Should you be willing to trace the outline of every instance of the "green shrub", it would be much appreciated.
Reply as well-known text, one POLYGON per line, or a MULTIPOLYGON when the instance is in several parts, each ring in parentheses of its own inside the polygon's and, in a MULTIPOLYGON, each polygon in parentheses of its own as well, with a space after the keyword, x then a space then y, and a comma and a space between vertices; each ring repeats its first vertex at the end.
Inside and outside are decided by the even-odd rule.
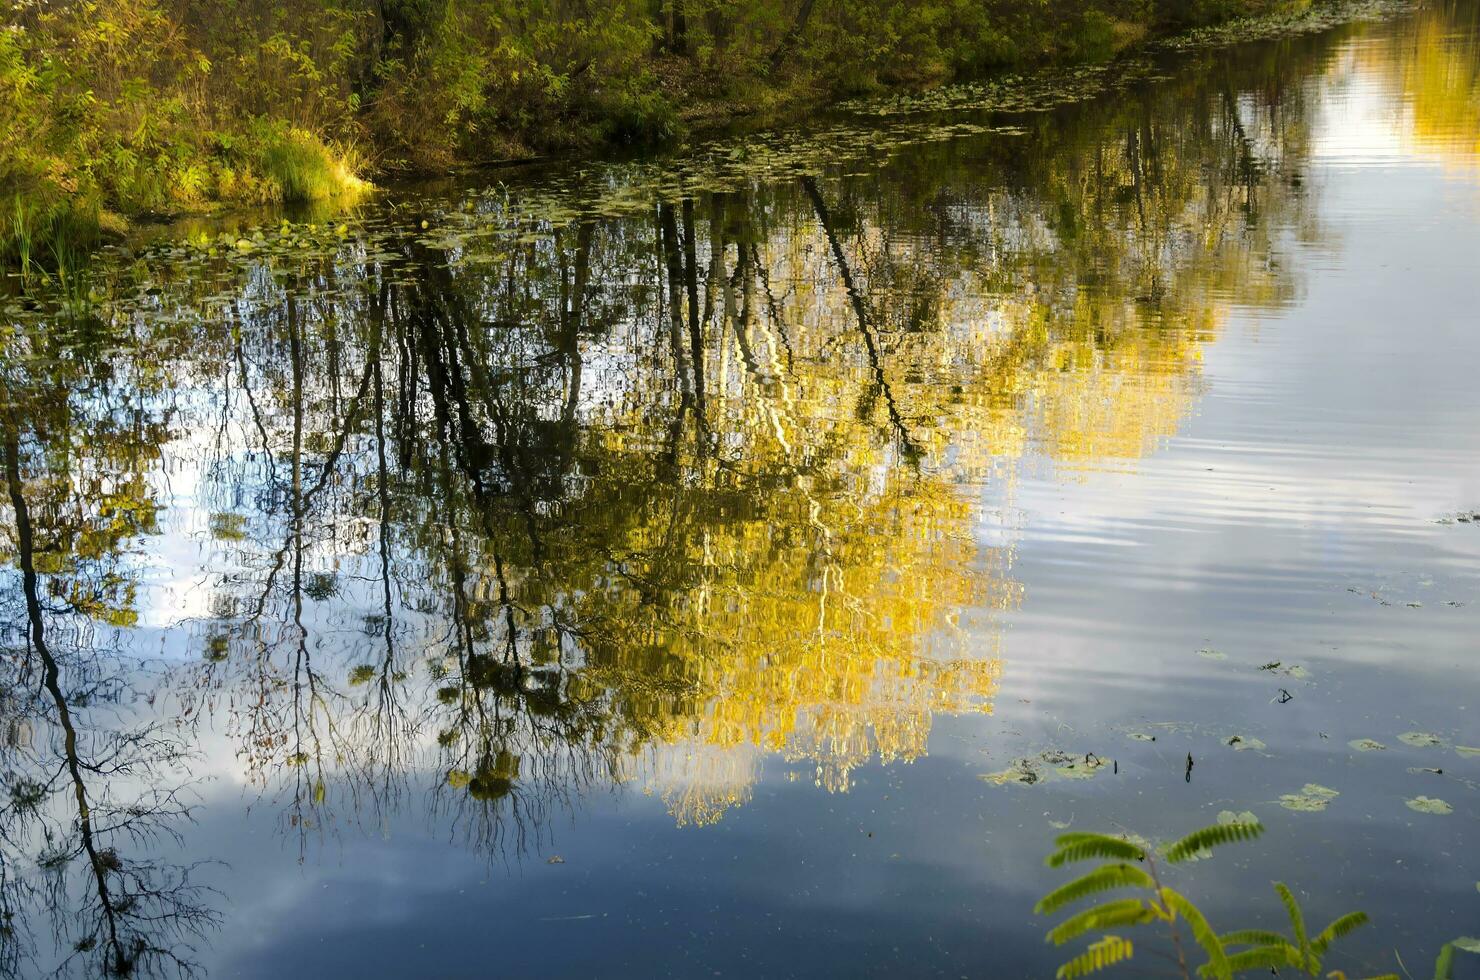
POLYGON ((337 155, 316 136, 302 129, 264 124, 259 129, 261 171, 267 180, 278 187, 277 199, 287 202, 306 202, 319 201, 360 193, 366 186, 343 157, 337 155))

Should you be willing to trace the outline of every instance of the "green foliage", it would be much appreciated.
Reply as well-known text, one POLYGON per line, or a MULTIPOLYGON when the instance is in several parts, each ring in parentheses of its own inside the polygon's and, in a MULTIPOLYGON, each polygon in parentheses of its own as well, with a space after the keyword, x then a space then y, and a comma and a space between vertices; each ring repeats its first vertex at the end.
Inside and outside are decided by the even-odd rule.
MULTIPOLYGON (((1195 973, 1211 980, 1228 980, 1245 972, 1293 969, 1318 977, 1324 957, 1333 944, 1369 921, 1364 912, 1354 912, 1341 916, 1310 938, 1301 908, 1292 891, 1282 883, 1274 884, 1293 931, 1291 939, 1270 930, 1248 929, 1218 934, 1196 903, 1181 892, 1160 882, 1155 852, 1124 838, 1085 832, 1060 835, 1045 863, 1056 868, 1072 861, 1100 859, 1110 861, 1049 892, 1038 902, 1034 912, 1047 915, 1108 890, 1134 889, 1143 895, 1108 901, 1073 914, 1048 932, 1047 939, 1058 946, 1094 931, 1157 924, 1165 926, 1184 979, 1191 976, 1180 935, 1183 923, 1205 958, 1195 973), (1146 863, 1145 869, 1124 862, 1129 860, 1146 863)), ((1260 823, 1246 820, 1216 824, 1193 832, 1159 851, 1166 864, 1175 865, 1204 856, 1222 845, 1255 839, 1264 831, 1260 823)), ((1109 934, 1060 968, 1058 977, 1084 976, 1132 956, 1131 943, 1109 934)))
POLYGON ((1049 914, 1091 895, 1114 889, 1131 888, 1154 889, 1155 884, 1151 877, 1139 868, 1123 863, 1115 863, 1102 866, 1056 889, 1041 899, 1035 908, 1036 914, 1049 914))
POLYGON ((1190 834, 1168 847, 1163 854, 1165 860, 1170 864, 1182 863, 1218 846, 1229 843, 1257 838, 1263 831, 1263 825, 1257 822, 1232 822, 1212 825, 1190 834))
POLYGON ((325 200, 353 192, 367 169, 431 169, 587 146, 598 142, 639 143, 673 138, 692 120, 894 86, 923 86, 1002 66, 1109 58, 1151 29, 1283 7, 1287 0, 952 0, 900 3, 889 0, 688 0, 658 3, 643 0, 322 0, 82 0, 0 5, 0 218, 0 261, 27 266, 46 257, 45 243, 64 238, 89 246, 109 215, 169 215, 227 204, 325 200), (364 161, 350 147, 368 147, 364 161))
POLYGON ((261 168, 264 175, 277 186, 281 200, 302 202, 319 201, 359 191, 364 185, 346 164, 309 131, 291 127, 272 127, 264 129, 259 139, 261 168))
POLYGON ((1059 867, 1066 863, 1085 860, 1100 859, 1123 861, 1129 860, 1144 861, 1147 855, 1143 848, 1123 838, 1083 832, 1060 835, 1055 839, 1056 849, 1047 859, 1048 866, 1059 867))
MULTIPOLYGON (((1461 950, 1473 953, 1480 953, 1480 941, 1472 937, 1460 937, 1444 945, 1436 959, 1434 971, 1434 980, 1453 980, 1453 963, 1456 952, 1461 950)), ((1386 980, 1386 978, 1378 978, 1378 980, 1386 980)))
POLYGON ((1141 899, 1121 899, 1098 905, 1075 914, 1050 931, 1048 938, 1056 945, 1061 945, 1090 931, 1112 928, 1145 924, 1155 919, 1155 913, 1141 899))
POLYGON ((1061 980, 1072 980, 1098 971, 1120 962, 1130 959, 1133 953, 1133 944, 1124 938, 1112 935, 1106 935, 1101 940, 1091 944, 1084 953, 1061 966, 1055 975, 1061 980))

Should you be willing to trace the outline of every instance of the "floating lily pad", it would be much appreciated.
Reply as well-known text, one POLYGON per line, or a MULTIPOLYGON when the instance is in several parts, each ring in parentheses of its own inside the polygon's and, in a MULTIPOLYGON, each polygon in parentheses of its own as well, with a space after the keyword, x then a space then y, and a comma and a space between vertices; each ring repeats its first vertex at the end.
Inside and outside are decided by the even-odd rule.
POLYGON ((1325 810, 1331 801, 1341 794, 1337 791, 1317 784, 1307 783, 1299 793, 1281 795, 1279 803, 1282 807, 1299 812, 1317 812, 1325 810))
POLYGON ((1224 744, 1231 747, 1237 751, 1251 750, 1262 751, 1267 748, 1266 743, 1259 739, 1251 736, 1239 735, 1234 735, 1224 739, 1224 744))
POLYGON ((1009 784, 1030 785, 1037 783, 1040 779, 1039 775, 1033 770, 1014 766, 994 773, 982 774, 978 778, 995 785, 1005 785, 1009 784))
POLYGON ((1398 739, 1406 744, 1416 747, 1431 747, 1443 745, 1445 740, 1440 736, 1431 733, 1417 732, 1406 732, 1399 735, 1398 739))
POLYGON ((1406 801, 1406 805, 1411 809, 1417 812, 1438 815, 1447 815, 1453 812, 1452 806, 1441 799, 1427 797, 1422 795, 1406 801))
POLYGON ((1091 753, 1083 755, 1072 755, 1061 750, 1054 749, 1042 752, 1036 757, 1027 757, 1016 760, 1006 769, 993 773, 981 774, 979 778, 995 785, 1031 785, 1055 779, 1088 779, 1110 764, 1091 753))
POLYGON ((1369 738, 1362 738, 1349 741, 1348 744, 1353 750, 1362 752, 1381 751, 1386 750, 1386 745, 1369 738))
POLYGON ((1236 812, 1229 810, 1225 810, 1218 812, 1217 823, 1221 825, 1240 824, 1260 824, 1259 818, 1251 811, 1236 812))

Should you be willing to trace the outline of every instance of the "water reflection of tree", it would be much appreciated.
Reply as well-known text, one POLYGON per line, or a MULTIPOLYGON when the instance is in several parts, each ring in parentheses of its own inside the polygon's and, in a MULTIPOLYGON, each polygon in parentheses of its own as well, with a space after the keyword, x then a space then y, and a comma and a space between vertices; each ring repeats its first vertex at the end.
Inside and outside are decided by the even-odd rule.
MULTIPOLYGON (((588 221, 489 253, 445 248, 415 233, 393 240, 381 266, 301 270, 234 312, 246 430, 285 476, 253 516, 282 543, 240 563, 267 569, 230 584, 229 650, 197 676, 204 690, 253 687, 240 727, 253 767, 291 766, 292 822, 326 800, 330 759, 354 763, 353 793, 379 801, 416 752, 437 754, 449 780, 440 797, 495 839, 501 813, 532 818, 586 785, 637 776, 647 754, 775 751, 814 763, 820 783, 839 789, 862 760, 918 757, 934 712, 989 706, 997 666, 990 651, 967 652, 955 610, 1013 603, 1016 591, 971 538, 972 505, 954 483, 980 481, 1033 443, 1070 466, 1137 457, 1173 430, 1196 390, 1199 352, 1229 302, 1279 303, 1291 285, 1270 271, 1274 237, 1299 211, 1280 133, 1295 109, 1279 101, 1282 120, 1223 95, 1234 82, 1223 77, 1220 91, 1179 111, 1182 92, 1128 101, 993 164, 1011 181, 993 184, 931 154, 933 205, 896 211, 898 198, 864 182, 785 184, 656 204, 649 221, 588 221), (326 667, 316 669, 305 608, 304 569, 338 564, 334 605, 363 607, 364 629, 334 638, 326 667)), ((706 794, 674 786, 675 805, 701 821, 747 791, 726 777, 706 794)))
POLYGON ((194 864, 173 864, 160 857, 190 817, 186 748, 163 723, 131 722, 132 674, 109 637, 136 620, 127 549, 134 538, 154 530, 154 505, 145 475, 163 429, 153 424, 143 391, 68 372, 68 363, 14 341, 0 388, 0 457, 6 487, 9 579, 0 594, 6 612, 0 670, 5 736, 0 752, 0 975, 19 976, 39 968, 38 918, 44 918, 64 958, 57 972, 107 976, 150 976, 191 971, 194 942, 217 925, 208 891, 194 880, 194 864))
MULTIPOLYGON (((685 821, 708 822, 747 796, 764 753, 810 766, 818 784, 841 791, 861 763, 922 756, 935 713, 989 710, 999 668, 991 614, 1017 602, 1010 547, 986 548, 975 537, 981 487, 1005 500, 1021 458, 1037 452, 1067 470, 1130 464, 1176 430, 1199 389, 1199 359, 1231 306, 1279 306, 1299 287, 1277 256, 1281 235, 1310 235, 1298 176, 1306 126, 1300 93, 1269 85, 1289 64, 1241 70, 1214 57, 1203 74, 1062 113, 1021 136, 916 147, 866 177, 817 176, 673 195, 658 187, 635 216, 535 220, 498 198, 471 197, 475 235, 444 236, 448 215, 400 215, 363 250, 226 259, 118 317, 167 347, 178 420, 141 440, 193 473, 212 599, 195 627, 201 658, 166 693, 184 718, 224 721, 248 773, 282 802, 286 825, 304 836, 344 819, 379 825, 434 771, 433 810, 480 845, 527 847, 554 810, 595 786, 647 780, 685 821)), ((102 472, 135 472, 101 456, 102 472)))

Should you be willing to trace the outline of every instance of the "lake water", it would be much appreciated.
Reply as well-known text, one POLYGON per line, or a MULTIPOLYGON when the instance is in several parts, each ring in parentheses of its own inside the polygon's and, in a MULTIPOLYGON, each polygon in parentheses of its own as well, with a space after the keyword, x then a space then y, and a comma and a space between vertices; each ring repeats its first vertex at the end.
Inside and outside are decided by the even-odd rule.
MULTIPOLYGON (((215 977, 1047 977, 1072 951, 1046 945, 1033 902, 1065 877, 1042 862, 1063 827, 1173 838, 1231 812, 1256 814, 1266 834, 1175 872, 1220 929, 1282 923, 1271 880, 1288 881, 1315 921, 1360 907, 1373 922, 1338 946, 1327 967, 1427 977, 1444 942, 1480 930, 1480 7, 1444 3, 1281 40, 1162 53, 1112 71, 1073 74, 1029 104, 986 87, 832 113, 803 129, 707 145, 676 159, 559 167, 437 187, 395 188, 346 213, 185 225, 104 254, 61 287, 3 300, 0 724, 0 974, 96 976, 118 961, 215 977)), ((1480 957, 1461 953, 1455 975, 1480 977, 1480 957)))

